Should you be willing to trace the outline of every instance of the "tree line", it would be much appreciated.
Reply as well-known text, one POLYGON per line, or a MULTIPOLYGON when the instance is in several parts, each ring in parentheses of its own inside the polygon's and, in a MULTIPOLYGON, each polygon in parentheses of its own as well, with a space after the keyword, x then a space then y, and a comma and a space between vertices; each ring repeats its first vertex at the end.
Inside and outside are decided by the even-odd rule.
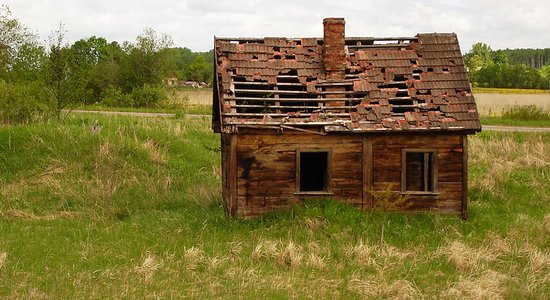
POLYGON ((464 55, 465 64, 468 70, 470 80, 474 86, 483 87, 506 88, 543 89, 549 89, 550 73, 550 49, 542 49, 492 50, 490 46, 484 43, 478 42, 472 46, 472 49, 464 55))
MULTIPOLYGON (((117 42, 94 36, 68 44, 66 37, 67 32, 62 24, 53 31, 46 42, 39 42, 39 37, 12 15, 9 7, 0 4, 0 123, 12 123, 29 122, 54 115, 59 118, 63 109, 80 104, 97 104, 108 106, 153 107, 167 99, 165 85, 168 77, 212 83, 214 51, 194 52, 187 48, 174 47, 171 37, 147 28, 133 41, 117 42)), ((482 87, 549 89, 550 71, 550 49, 540 49, 492 50, 488 44, 476 43, 464 57, 472 85, 482 87)))
POLYGON ((152 107, 167 98, 164 86, 167 78, 175 76, 184 80, 211 82, 212 78, 213 51, 205 52, 194 52, 189 49, 173 47, 171 36, 160 34, 148 27, 132 42, 128 41, 120 43, 95 36, 79 40, 71 44, 67 42, 66 36, 67 32, 62 24, 53 31, 46 42, 39 42, 39 37, 17 19, 12 17, 9 7, 0 5, 0 122, 5 123, 29 122, 37 118, 46 118, 50 115, 60 116, 63 109, 80 104, 98 104, 116 106, 152 107))
POLYGON ((546 65, 550 64, 550 48, 546 48, 544 49, 506 49, 502 51, 507 55, 510 64, 514 65, 519 64, 523 64, 533 68, 540 69, 546 65))

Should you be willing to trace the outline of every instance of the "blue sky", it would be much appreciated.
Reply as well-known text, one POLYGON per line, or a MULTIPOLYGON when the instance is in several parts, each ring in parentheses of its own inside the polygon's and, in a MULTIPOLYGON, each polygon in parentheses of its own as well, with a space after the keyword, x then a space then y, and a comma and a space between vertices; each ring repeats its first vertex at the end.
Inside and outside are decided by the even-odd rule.
POLYGON ((463 53, 468 51, 473 43, 480 41, 487 43, 494 49, 513 48, 550 48, 550 1, 533 0, 509 1, 482 0, 474 1, 419 1, 407 0, 379 1, 351 0, 331 1, 319 0, 315 1, 281 0, 276 1, 242 0, 229 1, 219 0, 181 0, 177 1, 159 0, 153 1, 131 0, 108 1, 102 0, 3 0, 2 3, 10 7, 12 15, 44 39, 63 21, 70 42, 95 35, 118 41, 134 41, 146 26, 173 37, 175 46, 184 46, 196 51, 204 51, 212 48, 213 36, 231 36, 262 37, 266 36, 309 37, 322 36, 322 19, 326 17, 344 17, 346 21, 346 36, 412 36, 421 32, 457 32, 463 53))

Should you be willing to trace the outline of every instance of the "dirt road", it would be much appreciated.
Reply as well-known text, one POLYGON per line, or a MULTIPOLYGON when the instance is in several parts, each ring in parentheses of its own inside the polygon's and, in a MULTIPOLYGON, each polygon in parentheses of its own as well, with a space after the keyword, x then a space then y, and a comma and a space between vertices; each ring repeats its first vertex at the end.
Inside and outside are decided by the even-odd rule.
MULTIPOLYGON (((176 116, 176 114, 170 113, 165 113, 143 112, 133 112, 113 111, 109 111, 87 110, 66 110, 63 112, 84 113, 98 114, 111 115, 136 116, 143 117, 166 117, 170 118, 176 116)), ((210 117, 210 115, 188 114, 186 116, 191 118, 206 117, 210 117)))

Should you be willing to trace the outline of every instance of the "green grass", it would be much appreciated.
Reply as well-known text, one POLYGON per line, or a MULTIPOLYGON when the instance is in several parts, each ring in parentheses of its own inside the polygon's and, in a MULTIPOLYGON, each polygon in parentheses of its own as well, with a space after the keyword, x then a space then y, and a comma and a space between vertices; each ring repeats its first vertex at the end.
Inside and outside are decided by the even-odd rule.
POLYGON ((514 106, 504 109, 501 116, 481 116, 481 120, 482 124, 489 125, 523 126, 532 127, 550 127, 550 111, 535 105, 525 105, 523 106, 514 106))
POLYGON ((548 90, 526 89, 503 88, 490 88, 474 87, 473 90, 473 94, 480 93, 503 94, 548 94, 549 92, 548 90))
POLYGON ((480 116, 481 121, 482 125, 494 125, 509 126, 532 127, 550 127, 550 121, 543 121, 531 120, 527 121, 517 120, 510 119, 497 116, 480 116))
POLYGON ((210 132, 208 119, 159 119, 78 115, 70 115, 64 122, 0 128, 0 298, 357 298, 435 298, 547 298, 550 293, 550 148, 550 134, 482 133, 470 139, 470 220, 462 221, 459 217, 424 213, 413 214, 389 213, 384 244, 379 243, 382 213, 365 213, 331 200, 307 202, 287 211, 252 220, 230 219, 225 215, 221 201, 219 137, 210 132), (100 132, 92 132, 91 125, 97 119, 101 127, 100 132))

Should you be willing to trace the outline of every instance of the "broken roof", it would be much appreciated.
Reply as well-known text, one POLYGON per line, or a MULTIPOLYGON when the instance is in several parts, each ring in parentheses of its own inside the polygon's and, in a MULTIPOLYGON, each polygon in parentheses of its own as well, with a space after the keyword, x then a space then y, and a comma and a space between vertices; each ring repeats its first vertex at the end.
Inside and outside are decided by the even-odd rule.
POLYGON ((291 126, 295 128, 315 128, 325 132, 428 131, 479 131, 481 126, 456 35, 434 33, 430 34, 419 34, 414 37, 382 38, 345 38, 345 70, 341 78, 332 78, 324 67, 323 54, 325 41, 320 38, 215 38, 215 77, 213 119, 213 127, 216 132, 238 132, 239 127, 274 128, 291 126))

